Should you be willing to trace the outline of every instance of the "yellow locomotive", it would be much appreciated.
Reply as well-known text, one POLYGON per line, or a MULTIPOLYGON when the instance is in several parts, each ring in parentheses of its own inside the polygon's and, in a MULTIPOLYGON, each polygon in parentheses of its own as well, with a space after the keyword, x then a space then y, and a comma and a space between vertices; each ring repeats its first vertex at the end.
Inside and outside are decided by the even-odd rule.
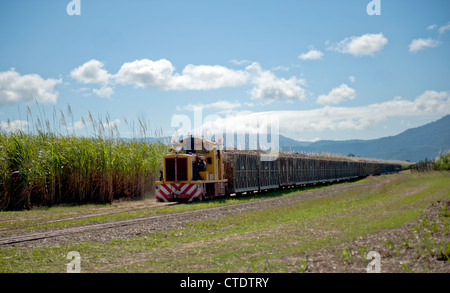
POLYGON ((189 202, 215 198, 226 194, 226 187, 227 179, 224 178, 224 167, 220 140, 219 143, 190 136, 178 142, 173 141, 171 153, 164 157, 163 168, 160 181, 155 182, 156 194, 156 199, 161 202, 172 201, 187 201, 189 202))

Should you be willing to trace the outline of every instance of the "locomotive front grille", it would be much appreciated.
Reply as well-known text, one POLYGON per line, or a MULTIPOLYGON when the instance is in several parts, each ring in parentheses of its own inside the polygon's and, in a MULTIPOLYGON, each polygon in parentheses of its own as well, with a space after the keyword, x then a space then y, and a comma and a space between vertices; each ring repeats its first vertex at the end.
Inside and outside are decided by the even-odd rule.
POLYGON ((165 161, 165 170, 166 172, 165 177, 166 181, 188 181, 187 158, 166 158, 165 161))

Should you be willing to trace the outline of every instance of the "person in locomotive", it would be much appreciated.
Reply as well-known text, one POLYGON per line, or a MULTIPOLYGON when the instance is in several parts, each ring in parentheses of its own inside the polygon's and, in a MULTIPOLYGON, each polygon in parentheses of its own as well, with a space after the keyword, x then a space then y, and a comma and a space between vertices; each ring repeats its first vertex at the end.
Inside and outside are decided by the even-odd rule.
POLYGON ((164 157, 162 175, 159 181, 155 182, 156 196, 157 201, 163 202, 170 201, 186 201, 191 202, 206 199, 211 199, 216 197, 225 195, 227 179, 224 178, 224 169, 222 159, 222 155, 221 142, 215 142, 190 136, 178 142, 173 141, 171 153, 164 157))

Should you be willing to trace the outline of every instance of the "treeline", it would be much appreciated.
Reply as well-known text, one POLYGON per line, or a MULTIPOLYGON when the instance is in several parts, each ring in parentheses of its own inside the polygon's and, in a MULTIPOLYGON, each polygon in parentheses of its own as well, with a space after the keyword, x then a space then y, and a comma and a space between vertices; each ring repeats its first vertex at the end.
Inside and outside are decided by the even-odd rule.
POLYGON ((441 171, 446 170, 450 170, 450 152, 447 151, 446 153, 442 154, 435 159, 437 160, 429 161, 422 161, 411 165, 410 168, 412 170, 421 172, 426 171, 431 171, 436 170, 441 171))
POLYGON ((436 164, 436 168, 439 170, 450 170, 450 153, 449 153, 442 155, 438 157, 438 158, 435 162, 436 164))
POLYGON ((50 205, 65 203, 107 203, 120 198, 139 198, 151 190, 154 179, 158 176, 163 157, 168 147, 161 143, 148 143, 137 140, 123 141, 119 139, 92 138, 44 133, 32 134, 19 131, 12 133, 0 133, 0 210, 11 210, 28 209, 35 205, 50 205))

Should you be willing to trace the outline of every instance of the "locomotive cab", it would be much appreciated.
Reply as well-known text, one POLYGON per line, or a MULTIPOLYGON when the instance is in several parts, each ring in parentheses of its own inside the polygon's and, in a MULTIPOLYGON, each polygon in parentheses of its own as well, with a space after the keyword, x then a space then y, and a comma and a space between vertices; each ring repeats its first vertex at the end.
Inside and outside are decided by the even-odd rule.
POLYGON ((227 180, 224 177, 224 170, 223 166, 221 144, 208 140, 191 137, 173 143, 171 153, 164 157, 162 177, 161 180, 156 182, 156 197, 158 201, 193 201, 225 195, 226 184, 227 180))

